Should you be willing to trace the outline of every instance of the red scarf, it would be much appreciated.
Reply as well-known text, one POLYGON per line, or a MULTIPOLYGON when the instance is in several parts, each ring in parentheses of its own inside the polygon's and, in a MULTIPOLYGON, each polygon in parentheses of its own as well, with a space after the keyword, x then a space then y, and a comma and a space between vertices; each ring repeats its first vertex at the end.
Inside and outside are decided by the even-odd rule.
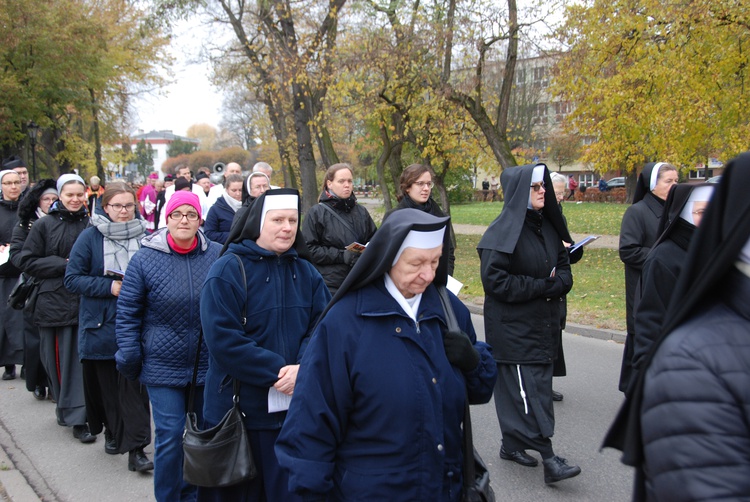
POLYGON ((196 235, 191 246, 187 248, 183 248, 178 246, 175 242, 171 234, 167 234, 167 240, 170 247, 174 251, 179 254, 186 254, 190 252, 196 248, 198 244, 198 239, 196 235))

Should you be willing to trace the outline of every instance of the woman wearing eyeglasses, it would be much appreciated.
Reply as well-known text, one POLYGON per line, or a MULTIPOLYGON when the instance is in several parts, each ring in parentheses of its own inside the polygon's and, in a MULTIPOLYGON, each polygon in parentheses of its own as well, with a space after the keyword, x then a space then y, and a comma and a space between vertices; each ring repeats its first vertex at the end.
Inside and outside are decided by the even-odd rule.
POLYGON ((142 449, 151 442, 150 415, 147 392, 137 383, 119 377, 115 362, 117 347, 115 335, 115 319, 122 278, 132 257, 140 248, 147 224, 136 212, 136 196, 134 190, 124 183, 110 183, 102 194, 99 213, 91 217, 91 226, 82 232, 73 247, 66 272, 64 284, 69 291, 80 294, 78 337, 79 341, 78 349, 83 371, 83 382, 87 416, 91 434, 96 435, 104 431, 106 454, 129 453, 128 470, 142 472, 153 469, 153 465, 142 449))
POLYGON ((64 174, 58 178, 56 185, 59 198, 51 207, 47 215, 40 218, 34 223, 19 254, 19 263, 24 272, 36 278, 40 283, 33 315, 35 324, 39 327, 41 360, 50 379, 50 392, 56 403, 57 423, 62 426, 73 426, 73 437, 84 443, 91 443, 96 439, 88 430, 81 368, 78 351, 79 296, 66 288, 63 283, 71 250, 77 238, 89 224, 88 212, 85 206, 86 197, 84 180, 76 174, 64 174))
POLYGON ((332 165, 326 172, 319 203, 310 208, 303 221, 302 233, 311 256, 311 261, 322 276, 332 295, 336 292, 361 254, 361 251, 347 249, 351 244, 358 243, 363 245, 367 244, 376 231, 376 227, 367 210, 358 203, 353 191, 353 176, 351 168, 348 164, 341 163, 332 165))
POLYGON ((486 340, 492 347, 498 371, 494 394, 497 414, 503 437, 499 457, 529 467, 538 466, 538 460, 525 451, 535 449, 542 457, 544 468, 544 481, 548 484, 576 476, 582 471, 554 453, 551 441, 555 426, 552 391, 554 362, 558 352, 562 298, 571 290, 573 282, 568 253, 562 242, 572 242, 556 200, 547 166, 541 164, 507 168, 501 173, 501 180, 505 201, 503 210, 486 231, 478 246, 481 263, 481 277, 485 293, 484 316, 486 340))
MULTIPOLYGON (((201 205, 198 196, 192 192, 176 191, 164 207, 167 226, 142 239, 142 248, 131 258, 123 280, 117 305, 116 326, 117 352, 115 356, 117 368, 127 379, 138 381, 147 387, 155 425, 154 464, 154 492, 157 501, 195 500, 197 488, 183 482, 182 468, 183 458, 181 441, 201 325, 199 303, 201 289, 211 266, 219 255, 222 246, 209 240, 199 228, 201 221, 201 205)), ((201 351, 195 398, 195 409, 202 426, 203 390, 208 362, 208 352, 204 344, 201 351)))
POLYGON ((644 261, 640 281, 640 288, 635 294, 636 299, 635 303, 632 369, 626 395, 630 395, 648 353, 659 335, 684 264, 686 262, 689 245, 700 224, 716 184, 675 184, 668 195, 659 227, 659 236, 644 261))
POLYGON ((3 300, 0 304, 0 363, 5 369, 2 376, 2 380, 11 380, 16 378, 16 364, 23 364, 23 314, 7 305, 6 301, 18 280, 21 271, 8 259, 13 229, 18 223, 17 213, 21 191, 21 182, 18 173, 11 169, 0 171, 1 192, 0 205, 0 250, 6 259, 0 265, 0 292, 3 300))
MULTIPOLYGON (((435 175, 432 169, 428 166, 420 164, 410 164, 402 173, 400 178, 398 198, 399 204, 384 216, 383 222, 397 210, 408 208, 418 209, 438 217, 445 217, 446 215, 431 196, 431 191, 434 186, 434 180, 435 175)), ((454 270, 455 256, 455 238, 451 233, 448 261, 448 274, 452 275, 454 270)))

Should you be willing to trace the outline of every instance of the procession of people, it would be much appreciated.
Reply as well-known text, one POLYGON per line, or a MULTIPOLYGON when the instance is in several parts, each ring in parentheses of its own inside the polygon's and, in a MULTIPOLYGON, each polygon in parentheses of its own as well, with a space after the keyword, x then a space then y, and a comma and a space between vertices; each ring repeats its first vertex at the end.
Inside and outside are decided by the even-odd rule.
MULTIPOLYGON (((301 500, 466 501, 465 457, 465 407, 494 401, 501 460, 538 470, 544 484, 574 483, 582 468, 552 447, 557 423, 554 407, 564 397, 553 389, 553 377, 567 374, 562 344, 567 314, 566 297, 575 286, 573 263, 582 259, 561 210, 578 183, 538 163, 506 168, 488 185, 503 206, 478 243, 475 272, 484 289, 484 341, 477 338, 468 309, 446 286, 455 270, 455 243, 449 216, 434 199, 435 173, 426 163, 404 168, 397 188, 399 204, 378 225, 354 192, 354 168, 343 162, 325 171, 317 204, 304 213, 299 191, 272 185, 273 169, 261 161, 253 167, 227 163, 221 182, 182 163, 167 180, 152 172, 139 192, 126 182, 66 173, 55 179, 29 180, 24 161, 18 156, 6 159, 0 172, 0 248, 9 258, 0 265, 0 289, 7 300, 23 281, 34 285, 20 310, 1 302, 0 360, 3 381, 22 377, 35 400, 54 400, 57 424, 71 429, 74 441, 102 445, 107 455, 128 455, 122 469, 152 477, 156 501, 290 501, 301 500), (200 429, 217 428, 237 403, 253 457, 256 474, 230 486, 195 486, 183 479, 183 442, 187 412, 194 409, 200 429)), ((634 500, 741 500, 749 497, 750 399, 745 382, 750 374, 750 315, 745 307, 750 287, 750 208, 744 195, 750 187, 750 152, 729 161, 720 185, 679 183, 679 168, 667 162, 647 163, 639 172, 634 201, 623 216, 618 253, 624 265, 627 331, 620 382, 625 402, 603 445, 624 450, 623 462, 636 467, 634 500), (722 452, 704 451, 707 444, 717 445, 722 452)))

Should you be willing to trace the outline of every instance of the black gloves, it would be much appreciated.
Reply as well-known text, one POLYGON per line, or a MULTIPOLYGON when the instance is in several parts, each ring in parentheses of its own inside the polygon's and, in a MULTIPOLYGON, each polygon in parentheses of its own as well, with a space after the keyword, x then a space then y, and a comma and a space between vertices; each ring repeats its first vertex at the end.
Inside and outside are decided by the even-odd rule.
POLYGON ((444 342, 444 348, 447 358, 451 364, 457 367, 464 372, 472 371, 477 367, 480 361, 480 357, 468 336, 462 332, 453 331, 449 331, 444 334, 443 340, 444 342))
POLYGON ((348 250, 345 250, 344 253, 343 260, 344 258, 344 263, 352 267, 354 266, 361 255, 361 253, 356 252, 348 250))
POLYGON ((556 277, 549 277, 545 279, 545 288, 544 297, 549 298, 558 297, 562 295, 564 291, 564 283, 560 277, 554 276, 556 277))

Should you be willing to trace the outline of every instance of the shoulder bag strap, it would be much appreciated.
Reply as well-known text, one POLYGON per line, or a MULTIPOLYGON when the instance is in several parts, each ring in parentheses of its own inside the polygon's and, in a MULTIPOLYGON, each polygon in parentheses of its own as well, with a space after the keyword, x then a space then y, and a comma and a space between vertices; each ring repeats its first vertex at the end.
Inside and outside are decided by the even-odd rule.
MULTIPOLYGON (((474 481, 476 474, 474 460, 474 451, 470 409, 467 395, 465 402, 465 406, 463 424, 463 472, 462 470, 464 488, 473 486, 474 481)), ((455 313, 451 304, 447 289, 443 284, 436 287, 444 310, 448 330, 453 331, 453 330, 460 331, 455 313)))
POLYGON ((345 220, 342 216, 326 203, 319 203, 336 218, 351 232, 354 237, 354 241, 358 241, 359 237, 357 234, 356 230, 352 227, 350 223, 345 220))
MULTIPOLYGON (((193 413, 194 409, 194 399, 197 383, 197 377, 199 366, 200 356, 203 338, 203 331, 201 327, 199 336, 193 373, 190 392, 188 400, 188 413, 193 413)), ((241 272, 243 287, 247 290, 247 284, 244 266, 239 255, 233 254, 237 261, 241 272)), ((233 400, 235 404, 239 403, 240 384, 238 379, 233 379, 233 400)), ((242 305, 241 322, 244 327, 246 323, 246 305, 247 301, 245 300, 242 305)))

